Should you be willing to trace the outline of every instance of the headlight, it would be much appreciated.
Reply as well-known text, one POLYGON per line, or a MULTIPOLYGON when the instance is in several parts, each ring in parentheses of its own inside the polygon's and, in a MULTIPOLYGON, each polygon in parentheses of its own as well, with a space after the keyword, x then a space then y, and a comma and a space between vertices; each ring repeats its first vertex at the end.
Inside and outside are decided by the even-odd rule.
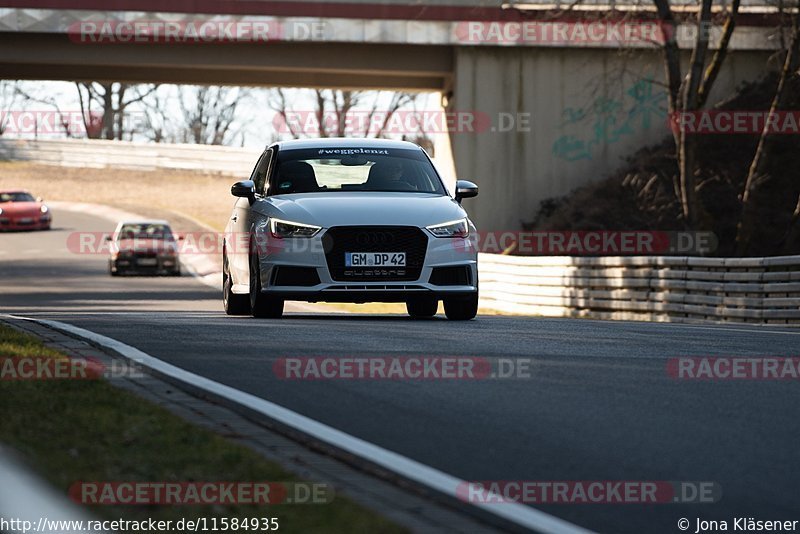
POLYGON ((4 210, 0 209, 0 215, 2 215, 3 211, 4 210))
POLYGON ((41 208, 40 207, 42 213, 47 213, 49 210, 48 206, 42 205, 41 208))
POLYGON ((273 237, 280 238, 310 238, 317 234, 321 229, 321 227, 272 218, 270 220, 270 233, 273 237))
POLYGON ((467 218, 429 226, 427 228, 435 237, 444 238, 451 238, 458 237, 465 238, 469 236, 469 226, 467 218))

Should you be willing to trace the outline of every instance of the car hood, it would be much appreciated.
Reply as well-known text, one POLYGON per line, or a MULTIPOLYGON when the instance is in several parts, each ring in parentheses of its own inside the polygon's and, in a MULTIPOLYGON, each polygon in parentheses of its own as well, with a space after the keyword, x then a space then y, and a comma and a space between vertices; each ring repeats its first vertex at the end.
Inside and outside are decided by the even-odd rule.
POLYGON ((389 225, 426 226, 463 218, 467 214, 451 197, 431 194, 392 192, 338 192, 334 193, 311 193, 273 196, 264 200, 263 214, 302 223, 317 225, 326 228, 345 225, 389 225))
POLYGON ((0 204, 0 208, 3 212, 3 214, 8 214, 19 215, 40 213, 42 203, 36 202, 5 202, 0 204))

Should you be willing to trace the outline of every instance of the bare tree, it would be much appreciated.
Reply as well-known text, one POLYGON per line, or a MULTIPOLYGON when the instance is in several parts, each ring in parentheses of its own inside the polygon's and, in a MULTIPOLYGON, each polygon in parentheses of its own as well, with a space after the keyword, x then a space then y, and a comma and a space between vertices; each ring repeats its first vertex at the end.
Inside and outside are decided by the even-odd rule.
POLYGON ((371 91, 329 90, 315 89, 311 95, 314 105, 314 110, 301 111, 294 108, 286 91, 282 89, 274 89, 268 94, 267 105, 277 113, 280 120, 279 127, 294 138, 314 135, 318 137, 383 137, 387 135, 387 126, 395 114, 402 108, 416 101, 417 94, 403 92, 392 92, 388 104, 383 107, 383 91, 371 91), (313 124, 311 120, 313 114, 313 124))
MULTIPOLYGON (((52 96, 39 96, 25 88, 22 84, 15 82, 13 86, 13 92, 16 99, 17 96, 21 105, 32 103, 45 105, 54 109, 58 118, 58 125, 61 129, 67 138, 74 137, 78 132, 73 131, 73 124, 70 116, 65 114, 61 109, 58 99, 52 96)), ((38 117, 37 122, 36 131, 34 135, 38 135, 38 117)), ((2 132, 2 125, 0 125, 0 135, 2 132)), ((56 132, 47 132, 51 134, 56 132)))
POLYGON ((157 91, 141 101, 142 119, 142 128, 140 133, 150 140, 156 143, 174 143, 178 141, 175 122, 170 114, 170 100, 169 95, 173 94, 172 90, 171 92, 165 95, 161 91, 157 91))
POLYGON ((6 130, 11 117, 7 112, 15 109, 20 96, 18 81, 1 80, 0 83, 0 110, 7 111, 0 116, 0 136, 2 136, 6 130))
POLYGON ((126 137, 131 138, 134 132, 134 127, 126 125, 125 114, 128 107, 143 101, 157 90, 158 85, 151 85, 144 88, 122 83, 104 83, 93 82, 89 83, 76 83, 81 111, 88 138, 115 140, 121 140, 126 137))
MULTIPOLYGON (((786 109, 790 85, 798 80, 800 64, 800 5, 797 5, 792 18, 790 43, 785 51, 778 85, 760 135, 758 144, 747 175, 742 196, 742 212, 737 231, 737 254, 742 255, 748 252, 758 223, 759 211, 755 197, 758 190, 769 182, 771 178, 766 170, 775 133, 769 129, 778 111, 786 109)), ((799 197, 783 242, 791 241, 793 236, 798 231, 797 227, 800 220, 800 199, 799 197)))
POLYGON ((279 128, 286 128, 286 132, 296 139, 302 137, 304 133, 302 128, 293 120, 289 116, 290 113, 295 113, 285 90, 281 88, 277 88, 267 92, 267 106, 276 112, 279 120, 282 121, 282 125, 278 125, 276 120, 272 124, 279 128))
MULTIPOLYGON (((740 0, 733 0, 730 9, 726 14, 721 37, 716 50, 710 61, 706 60, 710 44, 709 36, 712 25, 712 0, 701 0, 696 20, 696 34, 687 73, 683 73, 677 37, 678 24, 668 0, 653 0, 664 35, 663 50, 667 84, 669 113, 672 118, 699 110, 705 105, 725 59, 738 15, 740 0)), ((695 141, 681 126, 673 129, 679 172, 676 185, 685 225, 691 229, 709 223, 698 200, 695 173, 697 167, 695 141)))
POLYGON ((241 125, 237 126, 237 107, 241 101, 250 95, 247 90, 240 88, 234 88, 203 86, 190 89, 179 88, 179 100, 183 118, 182 141, 198 144, 220 145, 227 144, 237 135, 241 133, 241 125))

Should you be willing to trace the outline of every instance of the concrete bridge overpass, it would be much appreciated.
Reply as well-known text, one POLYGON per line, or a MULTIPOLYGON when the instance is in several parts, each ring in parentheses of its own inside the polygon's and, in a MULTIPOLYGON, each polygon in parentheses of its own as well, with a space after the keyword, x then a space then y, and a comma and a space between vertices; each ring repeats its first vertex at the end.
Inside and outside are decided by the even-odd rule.
MULTIPOLYGON (((603 0, 587 0, 584 11, 566 16, 567 30, 553 19, 555 4, 465 0, 435 0, 417 4, 396 0, 302 1, 230 0, 1 0, 0 5, 0 79, 82 80, 441 91, 449 109, 479 113, 491 121, 482 130, 450 133, 453 155, 458 176, 480 182, 483 193, 469 206, 482 230, 514 229, 533 216, 541 200, 566 193, 615 169, 627 154, 668 134, 665 117, 666 104, 661 83, 663 69, 658 48, 644 39, 591 38, 585 26, 577 38, 574 32, 593 17, 590 9, 604 6, 603 0), (187 39, 187 29, 205 25, 220 33, 220 40, 187 39), (167 27, 178 32, 168 39, 167 27), (232 37, 224 32, 233 25, 232 37)), ((759 4, 746 0, 743 24, 736 30, 728 66, 718 82, 717 95, 724 95, 742 81, 758 77, 771 50, 770 29, 759 4)), ((693 37, 687 27, 677 35, 685 45, 693 37)), ((625 1, 615 3, 618 9, 639 9, 625 1)), ((636 18, 646 26, 647 12, 636 18)))

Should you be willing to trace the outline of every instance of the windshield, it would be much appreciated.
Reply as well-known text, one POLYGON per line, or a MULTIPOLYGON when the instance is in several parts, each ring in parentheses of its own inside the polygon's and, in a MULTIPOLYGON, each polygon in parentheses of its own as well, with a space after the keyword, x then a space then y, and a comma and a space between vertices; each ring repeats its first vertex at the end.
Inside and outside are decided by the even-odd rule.
POLYGON ((173 238, 170 227, 163 224, 124 224, 120 230, 118 237, 119 240, 130 239, 145 239, 168 240, 172 240, 173 238))
POLYGON ((35 202, 34 197, 28 193, 20 192, 12 192, 8 193, 0 193, 0 203, 13 202, 35 202))
POLYGON ((270 182, 269 195, 317 192, 361 191, 377 191, 423 193, 445 195, 446 191, 429 160, 421 150, 346 148, 320 148, 280 151, 278 159, 278 164, 270 182))

